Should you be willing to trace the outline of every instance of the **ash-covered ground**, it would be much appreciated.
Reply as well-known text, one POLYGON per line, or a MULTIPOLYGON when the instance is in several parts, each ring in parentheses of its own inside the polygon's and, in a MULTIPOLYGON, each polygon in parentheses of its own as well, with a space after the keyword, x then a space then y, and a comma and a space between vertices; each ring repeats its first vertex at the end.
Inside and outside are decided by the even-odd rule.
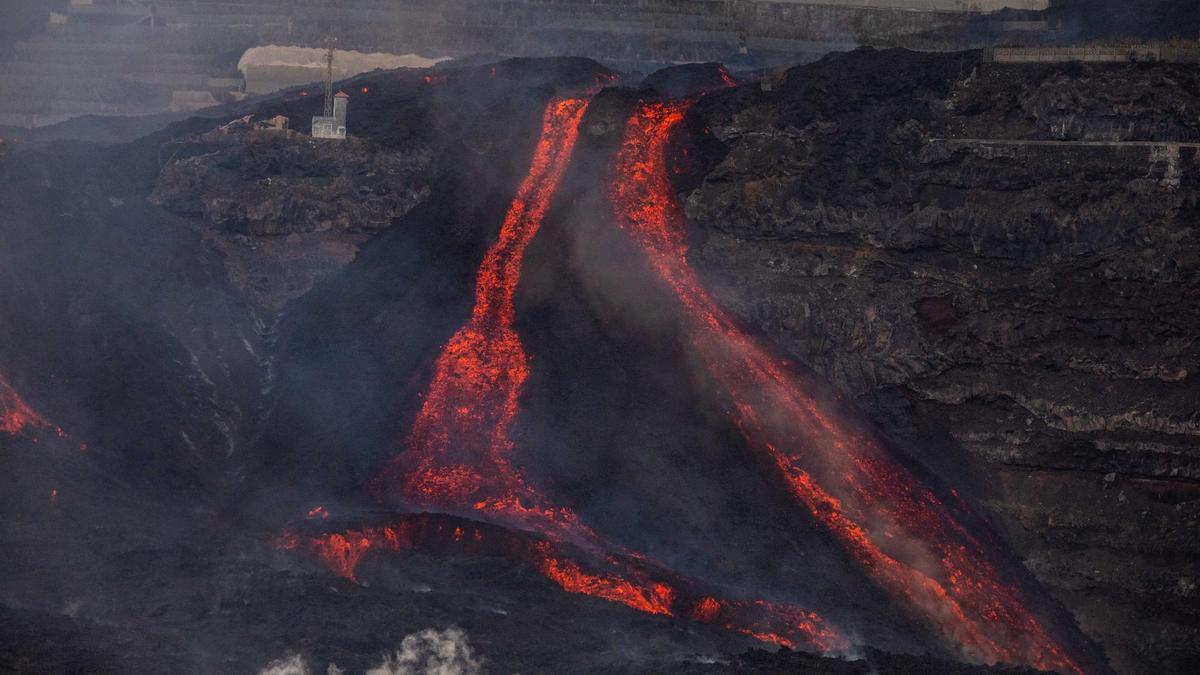
POLYGON ((982 62, 980 55, 856 50, 772 78, 728 88, 714 65, 657 73, 641 88, 587 59, 517 60, 463 69, 377 73, 340 85, 351 94, 350 143, 314 143, 304 132, 321 103, 294 91, 109 146, 79 141, 10 144, 0 151, 0 413, 28 412, 0 433, 0 668, 17 672, 253 672, 295 654, 314 668, 363 672, 425 630, 461 629, 476 661, 493 672, 973 672, 962 651, 876 581, 754 458, 708 379, 696 376, 686 336, 604 202, 625 121, 640 102, 684 95, 695 100, 669 145, 672 185, 689 217, 689 262, 740 326, 822 381, 821 395, 870 420, 925 482, 961 497, 1006 570, 1093 670, 1188 672, 1197 668, 1197 516, 1197 205, 1200 75, 1186 65, 1010 66, 982 62), (848 633, 854 645, 830 658, 771 649, 746 634, 565 591, 525 562, 491 549, 369 552, 350 581, 278 541, 284 531, 331 532, 393 518, 397 504, 378 500, 368 484, 403 447, 443 346, 471 315, 476 273, 530 164, 548 100, 601 87, 583 118, 573 156, 520 269, 514 323, 531 365, 510 435, 525 476, 604 537, 712 588, 809 607, 848 633), (255 128, 276 114, 290 117, 293 134, 255 128))

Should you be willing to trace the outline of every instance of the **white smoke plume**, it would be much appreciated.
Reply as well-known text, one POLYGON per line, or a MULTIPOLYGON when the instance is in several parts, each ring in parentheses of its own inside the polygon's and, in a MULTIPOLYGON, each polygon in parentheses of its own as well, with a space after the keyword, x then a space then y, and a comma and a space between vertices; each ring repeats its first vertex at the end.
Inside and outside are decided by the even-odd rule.
MULTIPOLYGON (((430 629, 407 635, 393 654, 385 654, 380 664, 366 671, 365 675, 481 675, 485 673, 483 659, 475 656, 464 631, 458 628, 451 627, 441 631, 430 629)), ((273 661, 260 671, 258 675, 316 675, 301 656, 297 654, 273 661)), ((344 671, 334 664, 329 664, 325 675, 342 675, 344 671)))
POLYGON ((366 675, 480 675, 484 672, 482 659, 477 659, 467 641, 465 631, 452 627, 442 631, 429 629, 406 636, 394 655, 385 655, 384 660, 381 664, 367 671, 366 675))
MULTIPOLYGON (((268 666, 259 671, 258 675, 317 675, 299 654, 289 656, 271 662, 268 666)), ((325 675, 344 675, 344 671, 335 664, 329 664, 325 675)))
POLYGON ((258 675, 314 675, 301 655, 295 654, 273 661, 260 671, 258 675))

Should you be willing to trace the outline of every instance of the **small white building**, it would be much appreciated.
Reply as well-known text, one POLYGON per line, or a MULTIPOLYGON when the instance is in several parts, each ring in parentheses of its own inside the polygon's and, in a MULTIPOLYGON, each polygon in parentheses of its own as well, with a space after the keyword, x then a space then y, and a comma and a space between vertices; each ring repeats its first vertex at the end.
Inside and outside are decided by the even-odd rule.
POLYGON ((312 120, 312 134, 313 138, 334 139, 344 139, 348 136, 346 126, 349 95, 342 91, 338 91, 333 100, 333 116, 314 116, 312 120))

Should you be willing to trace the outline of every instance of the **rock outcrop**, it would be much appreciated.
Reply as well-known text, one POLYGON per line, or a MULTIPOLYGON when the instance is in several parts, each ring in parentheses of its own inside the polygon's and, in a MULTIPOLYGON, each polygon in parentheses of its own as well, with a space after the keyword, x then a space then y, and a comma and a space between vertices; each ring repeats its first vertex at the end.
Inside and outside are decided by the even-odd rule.
POLYGON ((334 231, 370 233, 383 229, 427 197, 431 157, 428 148, 414 148, 406 152, 380 148, 377 144, 352 137, 340 143, 313 139, 293 131, 258 128, 249 118, 197 136, 179 139, 164 149, 172 151, 150 200, 179 216, 200 218, 216 230, 227 233, 266 236, 334 231))
POLYGON ((342 141, 317 140, 286 128, 287 118, 261 119, 251 114, 204 133, 178 138, 158 149, 166 160, 149 201, 196 225, 206 240, 225 255, 227 273, 236 285, 264 309, 275 310, 311 289, 315 282, 354 259, 359 246, 372 234, 385 229, 428 197, 433 170, 432 154, 428 146, 382 147, 378 142, 352 137, 342 141))

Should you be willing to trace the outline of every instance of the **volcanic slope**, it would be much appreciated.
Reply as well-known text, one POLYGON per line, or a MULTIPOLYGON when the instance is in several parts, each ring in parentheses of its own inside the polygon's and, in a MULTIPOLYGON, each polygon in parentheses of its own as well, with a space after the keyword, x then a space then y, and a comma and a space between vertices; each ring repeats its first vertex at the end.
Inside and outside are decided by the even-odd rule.
MULTIPOLYGON (((104 148, 76 143, 16 146, 0 158, 4 202, 14 215, 0 229, 0 367, 8 432, 3 435, 5 591, 6 614, 74 642, 66 656, 103 670, 249 672, 289 652, 359 671, 420 628, 459 625, 495 669, 534 672, 718 670, 692 658, 734 654, 762 643, 727 619, 731 597, 804 608, 792 627, 815 616, 866 645, 959 658, 1055 665, 1036 633, 1010 655, 976 647, 921 612, 821 517, 822 503, 801 503, 737 405, 726 367, 709 369, 691 323, 611 197, 623 136, 643 105, 665 100, 647 91, 604 89, 581 111, 574 148, 505 295, 512 308, 505 322, 528 368, 485 429, 520 482, 491 469, 483 478, 519 489, 504 503, 474 480, 465 500, 398 489, 380 503, 379 472, 442 435, 415 422, 431 404, 444 350, 479 310, 478 283, 544 135, 547 104, 610 84, 613 75, 591 61, 510 61, 477 68, 374 74, 346 84, 362 157, 391 152, 379 167, 410 166, 398 181, 353 178, 381 203, 392 188, 404 195, 403 215, 368 232, 322 230, 318 219, 220 240, 207 219, 150 203, 167 163, 214 161, 194 148, 234 117, 311 116, 315 103, 298 90, 224 117, 183 122, 136 142, 104 148), (290 286, 282 311, 255 301, 252 251, 261 253, 263 275, 287 269, 288 245, 311 235, 349 252, 290 286), (591 569, 636 582, 647 575, 692 599, 665 612, 642 611, 600 586, 562 583, 591 569), (568 533, 516 514, 549 508, 572 515, 568 533)), ((1006 425, 974 406, 951 417, 962 433, 922 434, 936 406, 873 393, 854 340, 823 354, 770 318, 806 291, 764 277, 773 259, 795 267, 806 254, 837 260, 854 302, 809 304, 821 330, 841 337, 828 312, 880 310, 856 276, 838 255, 878 236, 891 267, 928 264, 940 235, 928 210, 913 231, 848 214, 884 202, 894 215, 905 191, 951 214, 962 195, 983 223, 996 206, 969 201, 998 188, 1005 155, 978 143, 940 155, 944 137, 1147 134, 1179 139, 1194 131, 1194 78, 1166 67, 1036 70, 1039 83, 1003 105, 1000 84, 1016 76, 975 56, 863 52, 792 70, 767 93, 755 83, 724 91, 720 70, 647 161, 624 177, 632 188, 653 168, 687 209, 680 258, 728 325, 764 351, 814 368, 787 367, 787 380, 810 384, 821 409, 855 420, 853 441, 876 436, 851 403, 820 383, 821 375, 859 399, 863 410, 934 472, 884 442, 881 452, 968 524, 1004 577, 1022 587, 1013 597, 1090 669, 1094 654, 1056 601, 1063 600, 1124 671, 1145 663, 1186 664, 1186 584, 1166 593, 1163 617, 1139 629, 1158 655, 1129 649, 1112 635, 1134 628, 1088 604, 1086 589, 1063 587, 1088 565, 1015 511, 1021 491, 981 491, 979 478, 1011 473, 974 458, 981 438, 1004 437, 1006 425), (902 190, 835 172, 795 185, 784 162, 837 149, 881 153, 913 171, 902 190), (1057 94, 1099 98, 1097 81, 1138 104, 1065 110, 1057 94), (925 168, 960 161, 967 151, 974 183, 946 188, 925 168), (828 236, 796 235, 822 207, 828 236), (833 77, 839 73, 890 72, 890 80, 833 77), (1028 600, 1048 578, 1057 598, 1028 600), (1051 556, 1047 566, 1017 564, 1034 553, 1051 556), (1029 127, 1005 105, 1047 122, 1029 127), (1152 99, 1136 98, 1142 80, 1155 84, 1152 99), (786 152, 753 150, 766 136, 786 152)), ((1148 543, 1137 578, 1190 578, 1177 560, 1196 504, 1184 480, 1161 498, 1161 530, 1138 532, 1135 513, 1111 512, 1131 544, 1148 543)), ((1165 194, 1149 223, 1194 214, 1194 152, 1145 150, 1149 178, 1135 188, 1165 194)), ((289 178, 338 180, 360 165, 329 163, 324 153, 288 153, 281 165, 289 178)), ((1193 290, 1187 235, 1161 247, 1174 262, 1161 302, 1193 290)), ((912 300, 914 314, 947 336, 967 309, 953 299, 912 300)), ((1103 243, 1114 257, 1133 241, 1104 231, 1123 226, 1120 213, 1089 221, 1076 209, 1081 241, 1103 243)), ((1095 466, 1095 457, 1058 450, 1053 432, 1030 444, 1025 456, 1054 459, 1058 468, 1095 466)), ((1174 322, 1175 333, 1145 343, 1187 370, 1189 323, 1174 322)), ((747 673, 795 662, 754 653, 727 666, 747 673)), ((1079 150, 1089 173, 1122 171, 1102 150, 1079 150)), ((4 645, 5 658, 50 659, 31 642, 4 645)), ((1189 428, 1167 413, 1167 448, 1189 428)), ((1087 518, 1059 532, 1090 537, 1087 518)), ((1154 312, 1128 320, 1128 331, 1152 324, 1154 312)), ((1062 491, 1042 506, 1068 508, 1062 491)), ((1056 346, 1067 363, 1077 344, 1056 346)), ((1128 273, 1130 289, 1151 282, 1128 273)), ((867 656, 882 671, 891 657, 867 656)))

